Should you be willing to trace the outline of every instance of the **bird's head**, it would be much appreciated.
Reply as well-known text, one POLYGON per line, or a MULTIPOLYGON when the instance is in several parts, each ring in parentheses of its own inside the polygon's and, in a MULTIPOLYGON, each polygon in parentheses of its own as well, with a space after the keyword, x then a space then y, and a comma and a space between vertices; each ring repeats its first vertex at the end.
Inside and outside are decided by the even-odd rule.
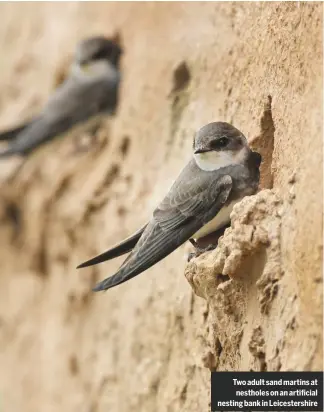
POLYGON ((108 63, 111 67, 112 66, 118 70, 120 58, 123 50, 116 39, 109 39, 103 36, 97 36, 95 37, 91 37, 84 40, 79 43, 76 49, 75 58, 76 63, 82 70, 91 72, 94 68, 102 67, 108 63))
POLYGON ((254 153, 255 163, 258 163, 257 167, 259 167, 261 160, 261 156, 256 152, 252 152, 248 145, 246 137, 237 129, 228 123, 222 122, 214 122, 206 125, 199 130, 195 136, 193 146, 194 154, 194 158, 197 164, 202 170, 211 171, 224 167, 237 164, 244 164, 250 157, 254 153))

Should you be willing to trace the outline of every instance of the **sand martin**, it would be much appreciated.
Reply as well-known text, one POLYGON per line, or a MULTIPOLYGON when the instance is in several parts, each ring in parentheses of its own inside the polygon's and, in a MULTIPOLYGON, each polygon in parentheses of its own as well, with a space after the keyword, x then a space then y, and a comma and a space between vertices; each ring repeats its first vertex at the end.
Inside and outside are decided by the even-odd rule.
POLYGON ((96 285, 93 290, 98 291, 105 290, 120 284, 136 276, 164 258, 188 240, 198 240, 228 225, 230 221, 230 214, 235 204, 245 196, 253 194, 257 191, 259 180, 259 168, 261 161, 261 156, 256 152, 252 152, 248 145, 247 140, 241 132, 230 124, 222 122, 213 122, 201 128, 195 136, 193 146, 193 157, 179 175, 166 196, 154 211, 151 220, 134 234, 108 251, 79 265, 78 268, 90 266, 116 257, 131 251, 117 273, 96 285))
POLYGON ((114 113, 118 99, 118 89, 120 81, 119 61, 122 51, 120 46, 113 40, 99 36, 85 39, 78 44, 68 77, 49 99, 42 112, 30 121, 13 129, 0 133, 0 140, 8 140, 9 146, 0 153, 0 157, 5 157, 13 155, 26 155, 40 145, 50 140, 56 136, 66 131, 77 123, 84 121, 92 116, 102 112, 114 113))

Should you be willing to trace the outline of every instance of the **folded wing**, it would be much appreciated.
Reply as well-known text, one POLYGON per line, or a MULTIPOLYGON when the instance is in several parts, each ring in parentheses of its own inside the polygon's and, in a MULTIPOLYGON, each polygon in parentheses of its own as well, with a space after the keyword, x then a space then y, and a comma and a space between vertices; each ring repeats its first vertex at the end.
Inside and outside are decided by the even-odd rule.
POLYGON ((80 82, 73 79, 68 79, 65 83, 56 90, 49 100, 44 109, 35 120, 15 130, 4 132, 6 133, 0 140, 9 140, 9 147, 0 152, 0 157, 7 157, 13 155, 26 155, 42 144, 65 132, 78 123, 84 121, 90 117, 110 108, 112 110, 115 108, 116 92, 117 83, 106 80, 89 82, 80 82))
POLYGON ((232 178, 228 175, 219 177, 216 173, 213 179, 210 174, 202 173, 191 180, 190 184, 175 184, 166 197, 155 211, 152 219, 147 226, 132 252, 120 268, 116 274, 99 283, 93 290, 98 291, 107 289, 122 283, 130 279, 144 271, 171 253, 182 244, 189 239, 192 235, 217 214, 227 200, 232 188, 232 178))

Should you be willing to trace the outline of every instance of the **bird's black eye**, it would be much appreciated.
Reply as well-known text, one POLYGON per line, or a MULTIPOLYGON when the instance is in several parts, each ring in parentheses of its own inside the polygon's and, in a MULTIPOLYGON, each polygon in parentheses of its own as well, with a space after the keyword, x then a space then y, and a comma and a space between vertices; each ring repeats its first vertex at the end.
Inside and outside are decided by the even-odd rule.
POLYGON ((214 140, 211 143, 212 148, 216 150, 218 149, 222 149, 222 148, 226 147, 229 142, 229 139, 226 137, 221 137, 221 138, 214 140))
POLYGON ((111 52, 110 48, 105 48, 107 49, 102 48, 93 53, 92 59, 95 60, 99 60, 105 58, 107 58, 111 53, 111 52))

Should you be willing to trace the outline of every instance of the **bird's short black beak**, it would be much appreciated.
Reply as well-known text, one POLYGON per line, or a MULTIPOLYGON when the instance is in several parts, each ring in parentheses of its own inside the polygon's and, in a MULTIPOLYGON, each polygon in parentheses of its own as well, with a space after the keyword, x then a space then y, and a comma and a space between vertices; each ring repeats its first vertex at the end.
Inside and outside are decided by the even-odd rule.
POLYGON ((78 64, 81 66, 83 66, 89 63, 89 60, 87 59, 79 59, 78 64))
POLYGON ((209 152, 212 150, 208 149, 198 149, 193 153, 196 154, 209 152))

